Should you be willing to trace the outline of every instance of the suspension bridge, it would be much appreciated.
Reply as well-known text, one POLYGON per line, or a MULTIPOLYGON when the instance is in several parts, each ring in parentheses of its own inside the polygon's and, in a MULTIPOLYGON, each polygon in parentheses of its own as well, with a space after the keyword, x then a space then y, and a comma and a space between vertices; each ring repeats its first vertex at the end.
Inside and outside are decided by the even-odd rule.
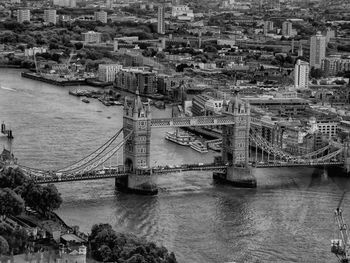
POLYGON ((152 119, 150 105, 144 105, 138 95, 135 99, 126 99, 124 105, 123 128, 118 131, 105 143, 87 156, 63 168, 47 171, 18 164, 25 174, 40 184, 101 179, 110 178, 115 178, 116 185, 119 189, 144 194, 157 194, 157 187, 153 180, 153 175, 189 171, 213 171, 215 179, 239 186, 250 187, 256 187, 256 180, 251 171, 250 167, 294 167, 299 166, 326 167, 335 166, 344 168, 348 173, 350 169, 350 147, 348 142, 341 144, 329 144, 313 152, 302 155, 292 155, 264 138, 258 128, 259 124, 251 120, 249 104, 236 98, 230 101, 224 108, 221 116, 182 117, 177 117, 157 119, 152 119), (222 145, 221 156, 216 157, 212 163, 189 164, 150 167, 150 144, 152 128, 187 127, 190 126, 222 126, 222 145))

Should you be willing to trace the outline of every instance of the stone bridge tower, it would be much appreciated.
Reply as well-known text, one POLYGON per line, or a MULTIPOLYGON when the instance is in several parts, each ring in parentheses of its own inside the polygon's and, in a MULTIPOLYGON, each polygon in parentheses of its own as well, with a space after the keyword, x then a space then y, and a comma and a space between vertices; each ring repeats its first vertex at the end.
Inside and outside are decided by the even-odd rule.
POLYGON ((150 105, 143 105, 143 104, 137 90, 137 95, 135 99, 130 99, 126 98, 124 104, 123 125, 124 139, 131 131, 132 134, 125 143, 123 155, 124 155, 124 164, 128 172, 128 176, 127 179, 116 179, 116 186, 121 190, 144 194, 157 194, 157 189, 152 179, 150 167, 150 151, 151 129, 151 116, 150 105))
POLYGON ((222 161, 229 166, 226 173, 214 173, 214 178, 215 180, 241 187, 256 187, 256 179, 252 174, 249 165, 249 144, 250 122, 250 105, 242 100, 236 95, 229 103, 224 105, 222 114, 231 116, 234 120, 235 124, 231 125, 222 126, 222 161))

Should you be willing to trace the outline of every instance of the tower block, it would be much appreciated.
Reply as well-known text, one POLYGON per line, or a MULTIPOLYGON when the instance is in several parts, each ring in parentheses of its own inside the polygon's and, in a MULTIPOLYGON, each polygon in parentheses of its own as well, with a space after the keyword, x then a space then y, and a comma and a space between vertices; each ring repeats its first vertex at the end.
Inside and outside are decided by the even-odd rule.
POLYGON ((127 178, 121 179, 116 178, 116 186, 120 191, 131 192, 142 194, 153 195, 158 193, 158 190, 153 180, 150 167, 150 151, 151 129, 151 116, 150 105, 144 106, 140 98, 138 93, 136 99, 130 99, 126 98, 124 105, 123 126, 124 138, 132 132, 132 135, 129 137, 124 146, 124 164, 128 174, 127 178))
POLYGON ((240 187, 244 187, 255 188, 257 185, 256 178, 252 175, 251 168, 249 165, 249 144, 250 122, 250 107, 249 103, 244 102, 237 96, 228 103, 223 106, 223 114, 233 117, 235 124, 222 127, 222 152, 221 161, 228 165, 227 171, 224 173, 214 173, 213 177, 216 181, 229 184, 240 187))

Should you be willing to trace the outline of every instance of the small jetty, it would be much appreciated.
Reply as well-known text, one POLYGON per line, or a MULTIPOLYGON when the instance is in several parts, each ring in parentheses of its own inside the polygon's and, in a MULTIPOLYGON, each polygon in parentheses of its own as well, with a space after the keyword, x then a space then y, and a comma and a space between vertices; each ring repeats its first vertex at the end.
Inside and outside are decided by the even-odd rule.
POLYGON ((8 130, 6 127, 5 123, 3 122, 1 125, 1 134, 5 135, 5 137, 6 135, 8 139, 14 139, 14 137, 11 129, 8 130))

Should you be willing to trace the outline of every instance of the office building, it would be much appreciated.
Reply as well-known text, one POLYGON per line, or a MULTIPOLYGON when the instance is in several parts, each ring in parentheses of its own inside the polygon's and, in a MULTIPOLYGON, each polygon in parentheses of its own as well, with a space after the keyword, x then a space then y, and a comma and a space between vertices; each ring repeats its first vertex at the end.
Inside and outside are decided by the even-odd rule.
POLYGON ((117 73, 122 69, 122 65, 118 64, 100 64, 98 68, 98 77, 100 81, 108 82, 112 82, 115 80, 116 76, 117 73))
POLYGON ((310 42, 310 67, 312 68, 316 68, 320 69, 322 65, 322 60, 325 58, 326 54, 326 37, 319 32, 318 31, 316 35, 311 37, 310 42))
POLYGON ((165 34, 165 24, 164 17, 165 13, 164 11, 164 7, 163 5, 159 5, 158 8, 158 15, 157 28, 157 32, 160 34, 165 34))
POLYGON ((107 12, 103 11, 98 11, 100 12, 94 12, 95 21, 99 21, 106 24, 107 22, 107 12))
POLYGON ((25 21, 30 21, 30 10, 28 9, 21 9, 17 10, 17 22, 22 23, 25 21))
POLYGON ((292 27, 292 23, 288 21, 286 21, 282 23, 282 35, 286 37, 291 37, 293 36, 292 27))
POLYGON ((309 86, 309 72, 310 70, 309 63, 303 61, 299 59, 298 59, 296 65, 295 63, 294 76, 294 87, 297 89, 307 89, 309 86))
POLYGON ((55 24, 57 23, 57 19, 56 10, 44 10, 44 22, 49 23, 55 24))

